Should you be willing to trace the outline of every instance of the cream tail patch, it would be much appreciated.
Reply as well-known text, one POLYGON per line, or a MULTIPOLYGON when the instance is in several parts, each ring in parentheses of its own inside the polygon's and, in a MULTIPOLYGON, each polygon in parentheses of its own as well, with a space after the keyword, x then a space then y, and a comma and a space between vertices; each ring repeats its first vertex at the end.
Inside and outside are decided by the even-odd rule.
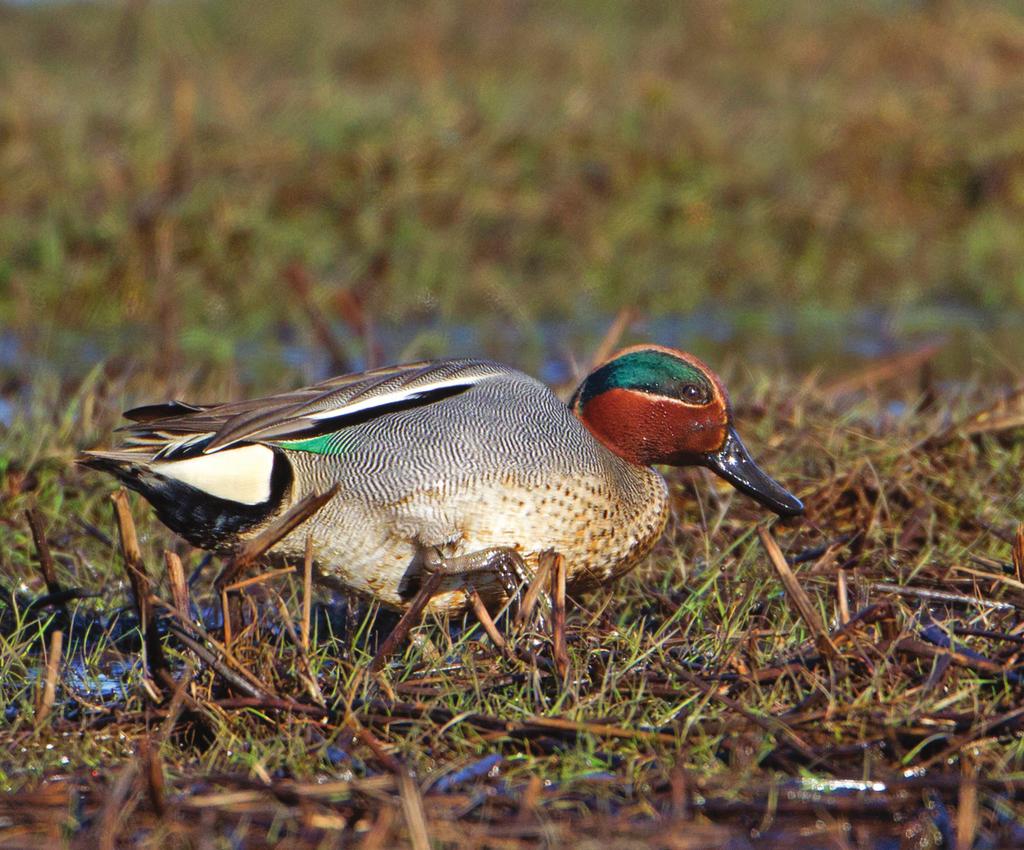
POLYGON ((182 482, 215 497, 249 505, 265 502, 270 497, 274 452, 267 446, 253 444, 227 449, 210 454, 178 461, 158 461, 151 464, 152 471, 162 476, 182 482))

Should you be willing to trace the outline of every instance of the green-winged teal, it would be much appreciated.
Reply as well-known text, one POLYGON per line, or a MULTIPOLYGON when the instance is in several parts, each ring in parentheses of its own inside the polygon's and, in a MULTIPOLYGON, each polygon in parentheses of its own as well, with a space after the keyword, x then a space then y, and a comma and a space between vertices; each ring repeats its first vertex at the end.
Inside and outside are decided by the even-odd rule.
POLYGON ((666 525, 669 511, 667 484, 651 465, 704 465, 781 516, 800 514, 804 505, 756 466, 733 429, 728 398, 718 378, 693 355, 650 345, 625 349, 587 376, 566 406, 543 384, 517 370, 487 360, 463 359, 422 362, 338 377, 309 388, 256 400, 208 406, 173 402, 128 410, 127 440, 119 450, 86 452, 82 462, 113 474, 150 501, 165 524, 199 547, 222 551, 259 532, 304 496, 339 484, 338 493, 319 512, 275 547, 275 554, 301 559, 307 535, 313 533, 318 571, 353 590, 399 608, 408 605, 425 569, 450 570, 430 606, 435 610, 464 608, 468 580, 486 597, 500 597, 505 590, 496 563, 513 549, 532 570, 539 553, 550 548, 565 555, 570 587, 603 583, 625 573, 650 551, 666 525))

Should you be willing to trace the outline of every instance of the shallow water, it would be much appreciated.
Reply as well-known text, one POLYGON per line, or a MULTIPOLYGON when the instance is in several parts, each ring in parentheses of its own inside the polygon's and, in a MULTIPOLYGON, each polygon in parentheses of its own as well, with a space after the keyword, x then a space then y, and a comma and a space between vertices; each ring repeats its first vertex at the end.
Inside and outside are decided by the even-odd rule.
MULTIPOLYGON (((815 370, 838 375, 868 360, 894 355, 937 342, 944 345, 934 364, 939 374, 950 379, 989 370, 1011 369, 1024 360, 1024 313, 981 309, 945 301, 902 308, 867 306, 850 311, 794 308, 779 304, 737 308, 709 305, 687 313, 638 318, 622 338, 622 344, 647 341, 690 351, 719 368, 737 362, 754 371, 785 369, 791 375, 815 370)), ((553 385, 573 380, 574 358, 587 359, 615 318, 607 314, 584 311, 573 317, 519 325, 502 317, 484 317, 471 324, 436 319, 376 324, 374 342, 386 363, 432 357, 485 356, 520 366, 553 385)), ((68 379, 80 378, 99 363, 114 357, 146 363, 152 360, 152 329, 136 325, 101 334, 42 332, 28 342, 12 330, 0 330, 0 375, 8 382, 46 372, 68 379)), ((245 386, 279 382, 282 365, 309 383, 331 376, 330 357, 303 331, 284 325, 257 337, 227 337, 239 378, 245 386)), ((368 361, 360 343, 340 324, 332 330, 347 352, 353 368, 364 368, 368 361)), ((0 397, 0 424, 10 424, 17 415, 18 401, 10 386, 0 397)), ((208 362, 212 353, 191 349, 188 332, 182 335, 182 359, 189 364, 208 362)))

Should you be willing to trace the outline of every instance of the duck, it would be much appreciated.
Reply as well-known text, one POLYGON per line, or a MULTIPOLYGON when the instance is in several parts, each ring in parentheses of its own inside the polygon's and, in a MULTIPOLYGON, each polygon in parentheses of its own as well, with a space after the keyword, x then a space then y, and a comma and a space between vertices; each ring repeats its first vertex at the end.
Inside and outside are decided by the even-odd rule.
POLYGON ((606 585, 630 571, 648 555, 665 530, 670 514, 669 486, 655 466, 704 466, 782 518, 802 514, 803 502, 760 469, 737 434, 726 389, 709 367, 690 353, 648 343, 620 350, 585 376, 567 403, 541 382, 516 369, 485 359, 442 359, 390 366, 333 378, 310 387, 246 401, 212 404, 172 401, 126 410, 125 438, 117 448, 84 452, 79 463, 110 474, 145 498, 165 525, 198 548, 225 554, 256 535, 310 494, 337 490, 318 512, 272 547, 272 557, 299 562, 311 535, 316 573, 330 584, 397 610, 407 609, 429 572, 443 572, 427 611, 452 614, 466 609, 473 589, 490 603, 509 598, 510 563, 523 581, 536 572, 541 554, 552 550, 564 556, 569 592, 606 585))

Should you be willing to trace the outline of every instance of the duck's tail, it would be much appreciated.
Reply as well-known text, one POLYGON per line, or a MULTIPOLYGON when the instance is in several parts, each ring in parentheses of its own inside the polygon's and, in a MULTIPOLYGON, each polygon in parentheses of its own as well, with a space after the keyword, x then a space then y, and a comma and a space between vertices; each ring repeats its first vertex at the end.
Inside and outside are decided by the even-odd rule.
POLYGON ((179 453, 173 458, 151 442, 108 450, 86 451, 77 458, 78 464, 113 475, 126 486, 138 492, 151 503, 164 523, 194 544, 203 548, 219 549, 231 544, 237 535, 263 524, 278 512, 294 477, 291 466, 282 451, 260 444, 247 444, 210 454, 203 454, 201 449, 179 453))
POLYGON ((126 447, 121 449, 109 450, 94 450, 84 451, 74 460, 77 464, 120 476, 119 471, 139 462, 145 463, 154 453, 150 450, 145 450, 141 447, 126 447))

